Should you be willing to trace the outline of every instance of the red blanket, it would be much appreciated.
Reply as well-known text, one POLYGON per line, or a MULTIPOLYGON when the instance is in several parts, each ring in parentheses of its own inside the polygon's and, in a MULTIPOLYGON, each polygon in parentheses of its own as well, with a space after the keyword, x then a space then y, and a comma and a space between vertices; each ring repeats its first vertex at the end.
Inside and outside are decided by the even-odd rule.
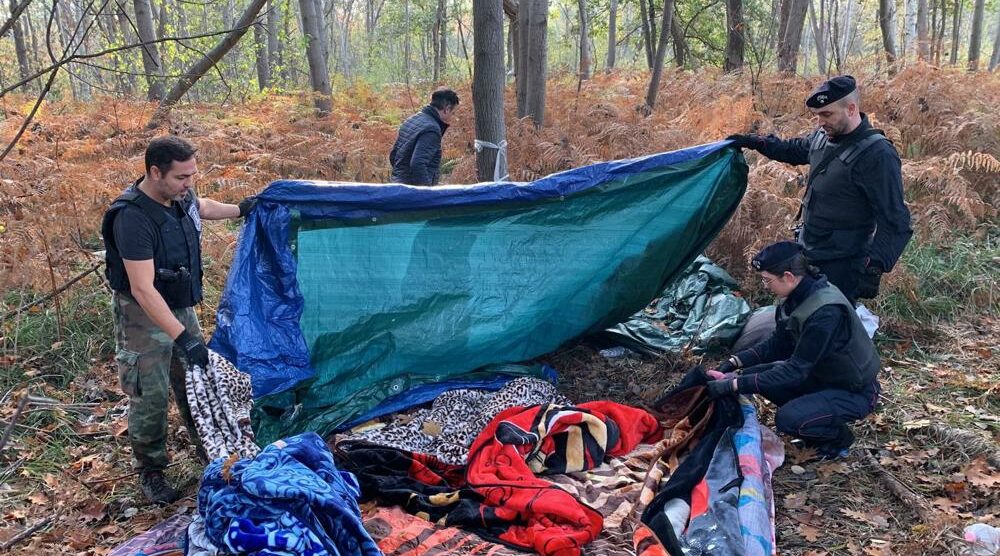
POLYGON ((585 545, 597 537, 603 526, 601 515, 558 487, 535 476, 535 472, 561 473, 585 470, 600 465, 606 455, 621 455, 629 452, 640 442, 657 442, 663 434, 654 416, 642 410, 611 402, 602 401, 582 404, 576 407, 544 405, 527 408, 513 408, 499 414, 477 438, 471 447, 466 477, 468 485, 484 497, 484 506, 490 506, 496 516, 512 523, 499 537, 502 541, 536 551, 545 556, 578 556, 585 545))

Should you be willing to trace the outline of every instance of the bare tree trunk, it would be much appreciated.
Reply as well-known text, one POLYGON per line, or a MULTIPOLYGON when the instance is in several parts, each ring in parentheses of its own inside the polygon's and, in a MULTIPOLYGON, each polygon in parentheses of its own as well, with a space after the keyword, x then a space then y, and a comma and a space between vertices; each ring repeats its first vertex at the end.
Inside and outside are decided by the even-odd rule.
POLYGON ((742 0, 726 0, 727 40, 724 65, 724 71, 728 73, 741 70, 744 63, 744 56, 745 40, 744 36, 745 24, 743 16, 743 5, 742 0))
POLYGON ((930 47, 928 33, 928 9, 927 0, 917 0, 917 13, 916 20, 917 42, 917 51, 918 59, 924 61, 929 61, 930 57, 930 47))
POLYGON ((533 3, 537 0, 520 0, 517 15, 517 37, 518 41, 517 66, 515 77, 516 83, 517 114, 519 119, 527 116, 527 90, 529 70, 530 32, 530 20, 533 3))
MULTIPOLYGON (((408 86, 410 82, 411 66, 411 62, 410 58, 411 54, 411 45, 410 32, 407 31, 404 35, 404 79, 408 86)), ((404 21, 409 22, 411 21, 410 5, 410 0, 404 0, 404 21)))
POLYGON ((809 10, 808 10, 813 37, 816 49, 818 68, 818 73, 825 73, 827 65, 826 52, 824 12, 825 0, 820 0, 820 12, 819 19, 817 20, 815 3, 811 0, 809 0, 809 10))
POLYGON ((549 4, 549 0, 533 0, 531 6, 528 57, 527 63, 526 104, 525 116, 531 117, 537 127, 542 127, 544 123, 547 77, 547 20, 549 4))
POLYGON ((779 15, 779 23, 778 27, 776 49, 780 50, 783 39, 787 30, 792 7, 794 3, 794 0, 780 0, 779 15))
POLYGON ((651 32, 650 17, 648 13, 648 7, 645 0, 638 0, 640 8, 640 13, 644 48, 648 67, 653 70, 654 64, 653 38, 651 32))
POLYGON ((270 81, 276 81, 275 69, 283 66, 283 45, 280 40, 280 34, 282 14, 282 8, 280 4, 280 0, 267 0, 267 4, 268 8, 266 26, 267 24, 267 44, 269 68, 268 74, 272 77, 270 81))
POLYGON ((578 0, 579 20, 580 27, 579 32, 579 78, 582 80, 590 79, 592 60, 589 42, 589 25, 588 16, 586 8, 586 0, 578 0))
MULTIPOLYGON (((20 80, 24 80, 31 76, 31 67, 28 58, 28 53, 24 34, 22 29, 21 24, 16 15, 11 16, 10 26, 13 30, 13 34, 16 54, 20 75, 20 80)), ((10 0, 10 5, 11 13, 19 15, 18 6, 16 0, 10 0)), ((28 83, 21 87, 22 92, 28 92, 28 83)), ((26 0, 23 7, 28 5, 26 0)))
POLYGON ((894 0, 879 0, 879 22, 882 35, 883 45, 885 52, 887 61, 890 65, 894 63, 897 57, 896 34, 895 22, 896 16, 896 8, 894 0))
POLYGON ((686 64, 689 51, 688 43, 684 35, 684 30, 680 22, 676 9, 671 20, 671 32, 674 54, 674 59, 676 67, 681 68, 686 64))
POLYGON ((433 82, 437 82, 442 79, 445 67, 447 48, 447 7, 446 0, 438 0, 438 2, 433 30, 434 54, 433 82))
POLYGON ((608 43, 608 48, 605 72, 610 72, 614 69, 616 62, 617 38, 617 22, 618 0, 610 0, 609 12, 608 43))
MULTIPOLYGON (((495 0, 473 0, 473 45, 474 73, 472 89, 475 117, 475 131, 477 140, 491 143, 501 147, 505 140, 504 107, 503 15, 501 4, 495 0)), ((480 182, 497 180, 507 175, 506 158, 500 158, 500 167, 497 167, 499 149, 487 147, 477 147, 477 175, 480 182)))
POLYGON ((947 7, 946 0, 940 0, 940 11, 939 24, 935 42, 935 54, 934 56, 935 64, 940 65, 943 49, 943 40, 945 33, 947 14, 947 7))
POLYGON ((300 10, 302 18, 302 32, 307 42, 306 47, 306 56, 309 68, 311 87, 315 95, 315 108, 320 115, 327 115, 331 109, 331 89, 328 68, 324 54, 324 43, 320 40, 321 34, 318 28, 323 25, 322 14, 315 11, 318 4, 317 0, 299 0, 300 10))
POLYGON ((149 0, 132 0, 135 14, 135 24, 139 38, 144 44, 142 51, 143 66, 148 87, 147 98, 152 101, 164 98, 165 90, 162 78, 162 66, 157 45, 153 43, 156 39, 152 18, 151 5, 149 0))
POLYGON ((802 35, 806 13, 808 7, 807 0, 785 0, 790 4, 785 32, 779 44, 778 61, 778 68, 780 72, 795 73, 797 65, 798 50, 801 43, 802 35))
POLYGON ((674 10, 674 0, 664 0, 664 5, 662 11, 661 31, 658 42, 651 78, 647 92, 645 106, 647 114, 651 113, 655 105, 663 70, 663 64, 666 51, 668 34, 666 30, 670 29, 674 10))
POLYGON ((259 90, 263 91, 269 86, 270 76, 270 61, 268 57, 268 53, 267 32, 264 21, 258 20, 254 24, 255 63, 259 90))
MULTIPOLYGON (((199 79, 231 50, 247 32, 266 2, 266 0, 253 0, 247 7, 233 28, 216 46, 197 61, 185 72, 171 89, 160 104, 147 127, 155 127, 161 124, 169 114, 170 110, 199 79)), ((330 83, 327 79, 327 88, 330 83)))
POLYGON ((904 18, 903 44, 902 55, 904 62, 914 48, 917 30, 918 0, 904 0, 905 13, 904 18))
POLYGON ((957 65, 958 59, 958 54, 960 42, 960 34, 962 17, 962 0, 955 0, 955 8, 953 12, 951 43, 949 62, 952 66, 957 65))
POLYGON ((971 29, 968 58, 968 70, 972 72, 978 71, 983 31, 984 9, 985 5, 984 0, 975 0, 971 29))
POLYGON ((996 29, 996 34, 989 66, 989 71, 991 72, 995 71, 1000 64, 1000 9, 998 9, 998 19, 996 29))

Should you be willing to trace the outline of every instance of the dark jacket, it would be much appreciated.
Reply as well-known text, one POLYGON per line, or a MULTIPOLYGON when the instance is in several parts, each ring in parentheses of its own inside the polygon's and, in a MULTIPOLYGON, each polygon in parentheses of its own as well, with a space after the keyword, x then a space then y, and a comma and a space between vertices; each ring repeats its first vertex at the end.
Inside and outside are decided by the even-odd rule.
POLYGON ((439 182, 441 154, 441 138, 449 126, 440 119, 436 108, 428 104, 419 112, 406 120, 400 127, 397 139, 389 155, 392 171, 392 182, 412 185, 435 185, 439 182))
POLYGON ((818 279, 806 276, 776 310, 776 329, 769 338, 753 347, 735 354, 746 371, 737 381, 740 393, 758 393, 763 390, 790 389, 812 391, 834 388, 858 392, 875 380, 880 364, 875 348, 853 308, 838 290, 821 275, 818 279))
MULTIPOLYGON (((861 150, 833 159, 823 172, 811 177, 803 208, 803 229, 799 239, 806 249, 806 255, 814 262, 847 258, 868 258, 884 272, 892 269, 912 235, 910 214, 904 202, 900 158, 892 144, 880 135, 861 150)), ((812 173, 825 154, 845 141, 856 141, 868 134, 872 128, 866 115, 862 114, 861 124, 849 134, 828 141, 822 129, 805 137, 783 140, 772 135, 764 138, 760 152, 771 159, 796 165, 810 164, 812 173)))

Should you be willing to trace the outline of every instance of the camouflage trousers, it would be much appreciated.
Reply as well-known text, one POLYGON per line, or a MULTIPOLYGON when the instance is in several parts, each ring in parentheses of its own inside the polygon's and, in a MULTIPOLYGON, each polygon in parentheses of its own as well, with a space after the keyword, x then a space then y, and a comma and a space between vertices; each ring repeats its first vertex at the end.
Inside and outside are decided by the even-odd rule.
MULTIPOLYGON (((185 385, 186 362, 180 349, 175 346, 173 340, 150 319, 138 303, 127 295, 115 291, 113 299, 114 325, 116 337, 116 359, 121 389, 129 397, 128 434, 133 453, 135 468, 141 470, 162 470, 168 463, 166 447, 168 406, 171 389, 191 439, 197 448, 201 445, 188 404, 185 385)), ((174 309, 173 314, 192 335, 202 336, 194 308, 174 309)))

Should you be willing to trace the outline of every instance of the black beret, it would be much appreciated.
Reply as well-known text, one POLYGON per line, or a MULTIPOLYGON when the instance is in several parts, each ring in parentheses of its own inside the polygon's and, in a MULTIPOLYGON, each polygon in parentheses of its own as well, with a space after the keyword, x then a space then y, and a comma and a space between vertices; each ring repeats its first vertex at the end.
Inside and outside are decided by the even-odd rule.
POLYGON ((839 100, 851 93, 856 89, 856 81, 851 75, 844 75, 836 77, 824 82, 812 92, 806 101, 806 106, 812 108, 821 108, 839 100))
POLYGON ((765 247, 756 255, 752 258, 752 265, 754 269, 758 271, 769 271, 780 268, 784 271, 782 267, 788 263, 796 256, 802 253, 803 249, 802 245, 796 242, 790 241, 781 241, 765 247))

